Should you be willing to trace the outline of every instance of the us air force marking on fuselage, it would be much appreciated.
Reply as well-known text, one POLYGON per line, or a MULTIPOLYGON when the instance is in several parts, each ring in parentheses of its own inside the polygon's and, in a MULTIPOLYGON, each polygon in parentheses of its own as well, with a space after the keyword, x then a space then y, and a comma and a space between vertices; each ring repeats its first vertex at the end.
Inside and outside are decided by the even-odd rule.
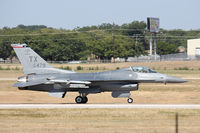
POLYGON ((46 67, 45 63, 38 63, 38 62, 37 58, 38 60, 37 56, 29 56, 30 62, 33 63, 33 67, 36 68, 45 68, 46 67))
POLYGON ((29 56, 30 62, 37 62, 37 56, 29 56))

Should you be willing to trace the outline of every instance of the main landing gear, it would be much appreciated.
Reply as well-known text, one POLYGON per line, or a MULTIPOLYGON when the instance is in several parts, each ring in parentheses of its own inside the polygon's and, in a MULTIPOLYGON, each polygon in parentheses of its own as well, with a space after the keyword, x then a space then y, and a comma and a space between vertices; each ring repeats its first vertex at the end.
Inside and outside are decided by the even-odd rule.
POLYGON ((88 99, 86 96, 77 96, 75 99, 75 101, 77 104, 86 103, 87 103, 88 99))
POLYGON ((128 98, 127 102, 130 103, 134 102, 133 101, 133 99, 132 98, 128 98))
MULTIPOLYGON (((81 95, 76 97, 75 100, 76 103, 79 104, 84 104, 88 102, 88 99, 86 95, 82 95, 81 93, 81 95)), ((129 97, 127 100, 128 103, 132 103, 133 101, 133 99, 129 97)))

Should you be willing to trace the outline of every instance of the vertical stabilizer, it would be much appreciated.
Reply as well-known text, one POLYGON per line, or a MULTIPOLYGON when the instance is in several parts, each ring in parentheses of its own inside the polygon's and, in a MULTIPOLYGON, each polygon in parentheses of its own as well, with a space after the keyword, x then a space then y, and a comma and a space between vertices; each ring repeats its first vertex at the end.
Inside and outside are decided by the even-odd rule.
POLYGON ((11 45, 13 48, 21 64, 22 64, 24 73, 27 74, 36 73, 34 72, 39 71, 43 68, 52 68, 48 63, 35 52, 29 47, 25 44, 11 44, 11 45))

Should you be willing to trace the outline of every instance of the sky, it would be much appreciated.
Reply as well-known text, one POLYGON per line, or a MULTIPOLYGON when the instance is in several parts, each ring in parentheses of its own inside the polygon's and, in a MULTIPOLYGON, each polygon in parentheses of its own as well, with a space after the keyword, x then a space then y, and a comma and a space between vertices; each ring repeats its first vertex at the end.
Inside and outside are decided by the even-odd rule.
POLYGON ((124 23, 129 23, 133 21, 146 21, 147 17, 156 17, 160 18, 160 27, 166 29, 181 29, 185 30, 196 29, 200 29, 200 0, 0 0, 0 28, 6 27, 14 27, 20 24, 29 25, 45 25, 49 27, 57 28, 72 29, 78 27, 88 26, 95 25, 99 25, 103 23, 113 23, 120 25, 124 23))

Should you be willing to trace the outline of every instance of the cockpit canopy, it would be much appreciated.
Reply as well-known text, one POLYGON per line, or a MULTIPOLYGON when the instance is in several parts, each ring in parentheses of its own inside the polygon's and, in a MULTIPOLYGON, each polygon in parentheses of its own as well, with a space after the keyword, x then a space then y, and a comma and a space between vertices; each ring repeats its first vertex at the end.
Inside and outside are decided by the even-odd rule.
POLYGON ((132 71, 142 73, 158 73, 156 71, 151 69, 147 67, 139 66, 132 66, 130 67, 132 71))

